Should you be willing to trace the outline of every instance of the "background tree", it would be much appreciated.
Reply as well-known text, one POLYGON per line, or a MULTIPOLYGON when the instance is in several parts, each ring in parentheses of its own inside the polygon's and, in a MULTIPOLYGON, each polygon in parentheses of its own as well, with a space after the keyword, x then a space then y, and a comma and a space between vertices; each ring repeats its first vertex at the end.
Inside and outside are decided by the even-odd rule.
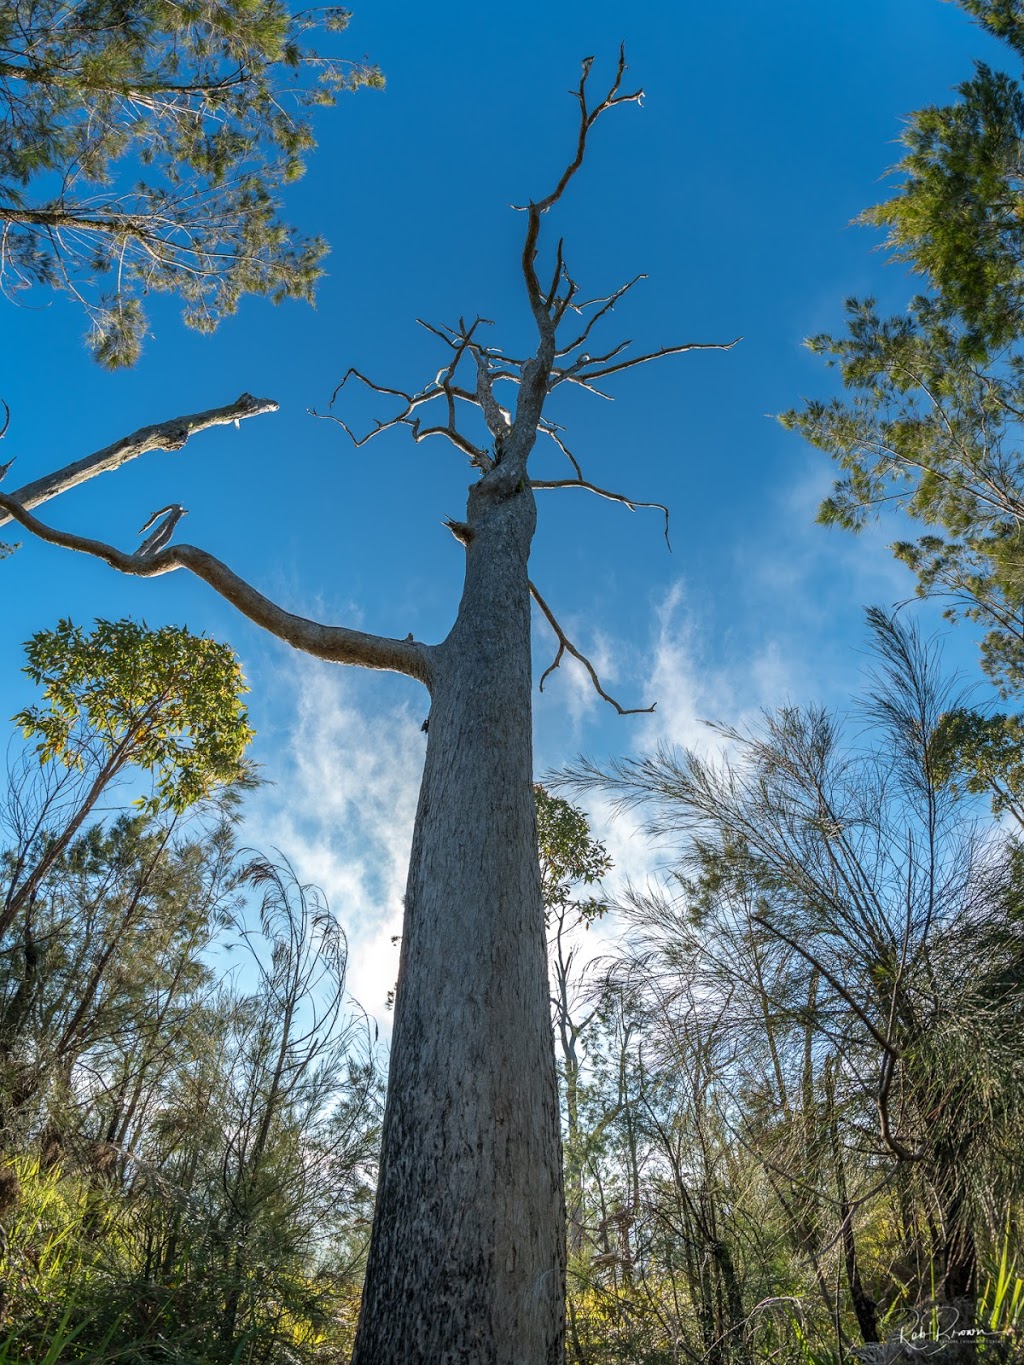
MULTIPOLYGON (((874 611, 871 622, 879 667, 861 713, 873 724, 872 740, 844 745, 836 719, 817 709, 784 708, 752 732, 723 731, 734 756, 716 762, 691 752, 622 761, 605 770, 580 763, 566 774, 574 788, 598 788, 644 811, 647 832, 677 841, 676 881, 663 895, 637 893, 624 910, 634 930, 626 957, 630 981, 650 1017, 664 1016, 705 1062, 726 1153, 745 1148, 762 1166, 762 1179, 829 1316, 849 1313, 862 1340, 872 1341, 909 1281, 923 1298, 938 1289, 950 1301, 983 1294, 981 1264, 997 1252, 1016 1204, 1014 1164, 1007 1147, 1022 1095, 1019 1050, 1012 1039, 1021 1004, 1016 858, 986 841, 964 793, 932 766, 933 740, 953 698, 932 655, 910 630, 874 611), (841 1275, 844 1304, 834 1299, 833 1265, 841 1275)), ((692 1189, 693 1154, 682 1165, 692 1189)))
MULTIPOLYGON (((911 116, 902 137, 907 152, 895 169, 903 178, 895 196, 864 214, 864 221, 888 229, 888 244, 895 259, 906 263, 926 282, 943 314, 962 323, 964 341, 983 356, 1019 339, 1024 321, 1024 234, 1018 210, 1022 190, 1020 148, 1024 130, 1024 94, 1018 80, 977 61, 973 78, 958 86, 959 102, 923 109, 911 116)), ((1024 17, 1014 0, 957 0, 985 31, 1006 42, 1018 60, 1024 57, 1024 17)))
MULTIPOLYGON (((0 941, 0 1265, 0 1357, 12 1362, 126 1356, 144 1365, 174 1359, 314 1361, 350 1352, 371 1207, 381 1085, 372 1045, 360 1016, 344 1007, 344 937, 316 889, 296 885, 288 867, 236 851, 237 792, 194 803, 189 812, 121 810, 73 838, 34 891, 30 937, 17 926, 0 941)), ((26 784, 9 803, 4 837, 43 824, 26 784)), ((48 776, 53 766, 26 751, 22 767, 48 776)), ((6 855, 0 865, 9 874, 19 859, 6 855)))
MULTIPOLYGON (((838 368, 852 397, 812 402, 782 418, 835 460, 842 473, 819 511, 819 521, 856 530, 886 509, 902 511, 929 528, 915 540, 896 541, 893 552, 914 571, 921 594, 939 594, 951 600, 950 614, 978 621, 987 630, 981 645, 983 668, 1008 693, 1024 688, 1024 555, 1021 538, 1024 492, 1020 421, 1024 406, 1024 358, 1019 345, 1024 326, 1024 232, 1020 211, 1024 138, 1024 92, 1018 80, 979 63, 954 104, 923 109, 911 116, 902 138, 907 152, 896 168, 902 182, 889 200, 864 214, 863 221, 887 228, 890 251, 922 278, 927 291, 901 316, 884 318, 870 300, 850 300, 846 336, 818 335, 807 344, 838 368)), ((1024 53, 1024 18, 1013 0, 959 0, 987 31, 1005 40, 1018 58, 1024 53)))
POLYGON ((175 626, 152 631, 129 620, 114 622, 98 620, 91 635, 65 620, 54 631, 38 631, 28 644, 26 673, 43 688, 46 705, 26 708, 15 718, 27 738, 37 738, 40 759, 88 776, 59 830, 48 831, 38 823, 17 850, 0 916, 1 935, 31 903, 41 883, 81 829, 104 792, 133 768, 150 774, 154 790, 138 803, 153 813, 166 809, 181 811, 219 787, 242 782, 251 774, 243 756, 252 736, 241 700, 245 688, 237 659, 228 647, 175 626))
POLYGON ((61 0, 14 0, 0 13, 0 99, 5 111, 0 134, 0 278, 8 298, 33 285, 65 292, 82 305, 89 319, 89 344, 98 360, 111 367, 134 363, 147 326, 142 299, 149 291, 173 291, 182 301, 187 325, 209 331, 248 293, 311 299, 326 246, 320 238, 299 238, 279 216, 280 187, 301 174, 314 140, 308 109, 333 103, 341 90, 383 83, 377 68, 322 54, 306 45, 312 31, 325 36, 345 28, 349 15, 338 6, 295 12, 279 0, 203 0, 182 6, 157 0, 126 6, 113 0, 68 4, 61 0))
POLYGON ((579 1109, 581 1075, 584 1061, 582 1035, 599 1011, 588 998, 585 967, 582 972, 576 966, 580 952, 579 931, 602 917, 608 908, 603 898, 575 895, 577 888, 593 888, 613 868, 603 842, 593 839, 585 813, 535 784, 542 892, 549 949, 552 1009, 560 1071, 565 1124, 563 1156, 569 1254, 580 1252, 583 1232, 583 1137, 579 1109))
POLYGON ((242 1346, 250 1346, 254 1329, 252 1279, 286 1273, 328 1239, 336 1223, 338 1197, 358 1195, 359 1165, 373 1161, 370 1151, 356 1143, 332 1105, 346 1088, 361 1093, 363 1119, 372 1107, 372 1069, 359 1076, 349 1065, 353 1022, 344 1017, 347 947, 344 936, 316 888, 298 883, 290 868, 256 856, 241 867, 240 878, 261 891, 258 936, 239 924, 260 977, 257 990, 236 1000, 226 1044, 231 1058, 220 1099, 222 1156, 219 1165, 219 1214, 210 1229, 225 1287, 216 1325, 225 1358, 235 1358, 242 1346), (348 1190, 338 1178, 339 1147, 357 1188, 348 1190))
POLYGON ((626 341, 598 353, 593 330, 632 285, 597 299, 582 299, 560 246, 542 284, 537 257, 542 217, 559 202, 583 161, 590 130, 605 111, 640 98, 621 89, 626 65, 621 56, 615 78, 599 103, 589 103, 590 58, 575 92, 580 118, 573 154, 550 193, 527 205, 521 271, 537 341, 532 354, 515 358, 484 342, 482 320, 432 329, 446 351, 446 364, 426 387, 411 392, 373 384, 353 368, 345 376, 397 399, 399 411, 356 443, 403 424, 418 441, 439 434, 454 444, 474 472, 464 520, 449 526, 466 551, 465 584, 455 623, 445 641, 435 645, 314 623, 281 610, 210 555, 189 545, 166 546, 141 557, 47 527, 10 497, 0 503, 20 524, 53 543, 95 555, 126 573, 148 576, 187 566, 255 621, 296 647, 330 661, 398 671, 425 684, 432 695, 427 750, 411 856, 374 1228, 355 1361, 366 1365, 416 1357, 452 1363, 469 1353, 497 1361, 560 1361, 563 1338, 564 1237, 557 1102, 531 764, 530 602, 533 597, 558 639, 554 668, 567 652, 582 660, 605 698, 592 666, 569 639, 527 573, 538 489, 581 488, 633 507, 639 503, 587 481, 545 410, 550 393, 565 384, 588 390, 641 363, 692 349, 691 343, 628 356, 626 341), (527 467, 539 433, 568 455, 572 477, 535 479, 527 467))
MULTIPOLYGON (((6 943, 3 1010, 0 1020, 0 1051, 7 1074, 7 1120, 20 1130, 39 1121, 41 1103, 48 1111, 72 1095, 75 1070, 86 1053, 109 1048, 112 1039, 121 1038, 123 1059, 117 1047, 104 1059, 124 1072, 126 1086, 118 1113, 111 1111, 107 1125, 115 1133, 131 1121, 134 1088, 147 1082, 147 1048, 168 1046, 174 1037, 173 1020, 157 1009, 167 1035, 140 1037, 150 992, 159 992, 169 958, 186 977, 209 944, 213 928, 209 897, 224 879, 215 875, 216 852, 224 840, 212 831, 199 843, 176 839, 174 819, 159 824, 137 815, 121 817, 106 829, 96 824, 71 844, 38 884, 31 908, 6 943)), ((51 1114, 45 1121, 55 1127, 55 1142, 65 1125, 51 1114)))

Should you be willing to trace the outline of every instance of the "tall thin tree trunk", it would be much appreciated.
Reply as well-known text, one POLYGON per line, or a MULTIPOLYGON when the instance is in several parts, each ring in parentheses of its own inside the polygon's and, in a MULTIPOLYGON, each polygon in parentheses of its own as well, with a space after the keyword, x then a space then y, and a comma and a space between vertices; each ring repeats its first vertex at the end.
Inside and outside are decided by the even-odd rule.
POLYGON ((835 1099, 835 1082, 831 1057, 825 1067, 824 1085, 840 1219, 840 1229, 844 1260, 851 1300, 864 1344, 879 1342, 876 1302, 866 1290, 862 1279, 853 1222, 854 1211, 849 1199, 844 1152, 839 1130, 839 1122, 835 1099))
POLYGON ((580 1063, 573 1048, 565 1051, 564 1071, 566 1091, 566 1140, 564 1154, 564 1169, 568 1249, 570 1253, 577 1254, 582 1250, 584 1230, 584 1164, 581 1149, 581 1133, 579 1115, 579 1083, 580 1063))
MULTIPOLYGON (((445 435, 481 476, 470 491, 466 523, 449 523, 468 553, 465 588, 453 632, 437 647, 314 622, 281 609, 209 553, 189 545, 165 545, 130 556, 104 543, 46 526, 16 501, 0 494, 0 510, 44 540, 95 556, 132 576, 151 576, 186 566, 258 624, 299 649, 336 663, 400 672, 429 686, 433 697, 428 746, 411 856, 378 1196, 354 1363, 365 1365, 561 1365, 564 1353, 565 1248, 559 1123, 531 762, 530 594, 558 638, 557 666, 567 651, 585 663, 601 696, 619 710, 527 577, 527 560, 536 517, 532 488, 580 487, 630 507, 644 505, 590 483, 544 413, 546 399, 563 382, 585 388, 641 364, 696 349, 729 349, 734 343, 684 343, 626 357, 629 341, 593 356, 591 330, 637 280, 601 299, 582 300, 559 245, 543 285, 536 269, 542 218, 561 198, 583 163, 589 134, 602 114, 622 104, 640 103, 643 91, 621 89, 627 64, 621 48, 614 77, 599 101, 587 89, 594 58, 585 58, 575 95, 580 118, 572 154, 550 193, 526 203, 521 272, 539 343, 533 354, 518 361, 480 339, 485 319, 434 330, 451 352, 450 363, 395 416, 356 441, 357 445, 401 424, 417 439, 445 435), (562 448, 578 477, 531 482, 526 463, 541 428, 562 448), (458 411, 474 405, 490 433, 486 448, 458 429, 458 411), (421 426, 421 408, 437 399, 447 405, 447 424, 421 426), (514 414, 495 397, 495 385, 517 387, 514 414), (476 371, 467 389, 455 378, 463 362, 476 371)), ((344 378, 394 397, 403 393, 349 369, 344 378)))
POLYGON ((469 492, 466 584, 455 627, 439 650, 429 723, 428 745, 412 847, 376 1211, 354 1365, 557 1365, 563 1359, 565 1258, 558 1109, 532 782, 530 608, 526 563, 535 521, 533 494, 522 482, 510 487, 499 466, 469 492))

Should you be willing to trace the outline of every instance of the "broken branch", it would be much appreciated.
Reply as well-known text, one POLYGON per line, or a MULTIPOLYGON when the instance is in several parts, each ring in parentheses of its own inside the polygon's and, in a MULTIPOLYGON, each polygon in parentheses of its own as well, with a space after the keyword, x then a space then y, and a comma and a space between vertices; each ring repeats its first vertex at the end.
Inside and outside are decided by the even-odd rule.
MULTIPOLYGON (((13 491, 8 497, 23 508, 31 508, 97 475, 117 468, 140 455, 155 449, 180 450, 191 436, 210 427, 238 422, 246 418, 277 411, 279 404, 273 400, 256 398, 244 393, 235 402, 223 407, 174 418, 164 422, 145 427, 97 452, 13 491)), ((0 526, 11 520, 11 513, 0 515, 0 526)))

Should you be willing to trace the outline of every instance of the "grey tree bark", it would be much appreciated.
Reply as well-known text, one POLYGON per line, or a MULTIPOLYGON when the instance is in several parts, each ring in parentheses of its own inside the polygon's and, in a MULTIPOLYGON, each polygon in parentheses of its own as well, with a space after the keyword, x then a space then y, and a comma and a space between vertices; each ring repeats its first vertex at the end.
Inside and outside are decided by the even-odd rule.
POLYGON ((536 518, 533 492, 499 465, 471 489, 467 514, 468 540, 465 588, 454 628, 436 653, 427 750, 410 863, 383 1144, 384 1154, 355 1362, 506 1362, 517 1365, 556 1365, 560 1361, 564 1266, 558 1106, 550 1025, 543 909, 536 849, 531 746, 530 605, 526 566, 536 518), (414 1316, 400 1311, 412 1285, 420 1302, 414 1316))
POLYGON ((401 402, 400 412, 359 438, 335 415, 358 447, 395 425, 406 425, 416 441, 443 435, 479 474, 469 491, 465 521, 448 524, 467 552, 464 590, 453 629, 441 644, 389 639, 298 618, 272 603, 207 552, 182 544, 134 554, 44 525, 14 498, 0 496, 0 510, 48 542, 97 556, 125 573, 148 577, 183 567, 203 578, 250 618, 301 650, 334 661, 397 671, 424 682, 431 694, 427 752, 412 845, 376 1210, 353 1365, 560 1365, 564 1355, 564 1223, 559 1126, 531 760, 531 597, 555 632, 558 651, 545 679, 567 651, 584 664, 600 694, 621 712, 527 575, 536 517, 534 490, 573 487, 634 507, 651 506, 590 483, 543 409, 550 392, 565 382, 597 393, 596 384, 621 370, 692 349, 727 349, 731 344, 686 344, 626 357, 627 341, 598 356, 589 351, 591 331, 638 280, 603 298, 581 301, 558 244, 550 287, 542 287, 535 268, 542 215, 557 203, 583 161, 588 134, 602 113, 643 93, 621 93, 623 54, 604 100, 591 109, 586 91, 592 60, 587 58, 576 94, 580 115, 575 155, 549 196, 529 204, 521 270, 539 341, 534 354, 518 360, 479 340, 483 321, 430 329, 449 350, 449 364, 416 393, 376 384, 351 368, 334 394, 352 379, 401 402), (572 465, 573 478, 531 481, 527 464, 539 433, 550 438, 572 465), (468 410, 483 418, 489 440, 483 446, 459 425, 458 414, 468 410), (506 407, 495 394, 505 384, 515 388, 514 406, 506 407), (447 415, 435 425, 424 415, 435 403, 447 415), (567 319, 574 324, 568 341, 558 334, 567 319))

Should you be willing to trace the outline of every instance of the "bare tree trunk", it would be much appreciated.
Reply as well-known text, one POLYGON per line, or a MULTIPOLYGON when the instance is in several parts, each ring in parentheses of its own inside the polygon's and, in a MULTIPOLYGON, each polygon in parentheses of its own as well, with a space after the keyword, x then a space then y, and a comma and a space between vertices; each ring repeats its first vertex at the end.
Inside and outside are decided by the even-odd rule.
POLYGON ((510 487, 500 465, 469 492, 466 583, 455 627, 438 652, 425 767, 411 855, 377 1204, 354 1365, 470 1365, 557 1365, 563 1358, 564 1251, 558 1112, 532 778, 531 729, 530 604, 526 564, 536 518, 530 486, 510 487), (417 1313, 394 1312, 396 1304, 417 1303, 417 1313))

